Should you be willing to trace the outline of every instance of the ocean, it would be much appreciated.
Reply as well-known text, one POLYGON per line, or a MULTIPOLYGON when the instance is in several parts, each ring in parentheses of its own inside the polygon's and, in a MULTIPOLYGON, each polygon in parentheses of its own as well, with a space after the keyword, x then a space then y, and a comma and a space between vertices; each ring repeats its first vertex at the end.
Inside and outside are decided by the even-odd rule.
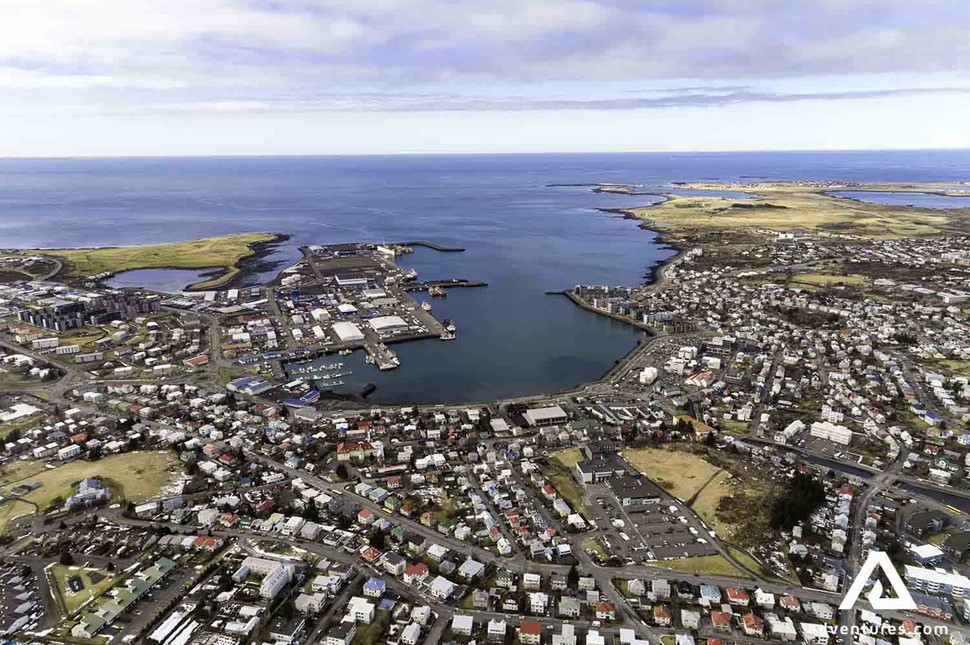
MULTIPOLYGON (((356 354, 345 361, 354 372, 347 386, 378 385, 370 399, 380 403, 467 402, 560 390, 600 376, 643 337, 634 329, 575 307, 563 297, 545 294, 580 284, 634 285, 673 253, 652 232, 639 229, 635 222, 596 210, 650 204, 656 197, 594 194, 586 184, 601 182, 667 183, 672 181, 759 179, 838 179, 872 181, 970 180, 970 151, 917 151, 909 152, 484 155, 440 156, 77 159, 0 160, 0 247, 100 246, 165 242, 238 232, 261 231, 290 233, 292 240, 268 260, 276 264, 258 278, 267 279, 297 259, 299 245, 363 241, 388 243, 420 239, 468 249, 454 255, 420 248, 399 262, 416 269, 420 280, 455 277, 487 281, 489 287, 451 290, 447 298, 432 300, 435 316, 454 320, 459 338, 450 342, 428 340, 396 345, 403 366, 381 374, 356 354)), ((118 276, 116 283, 174 290, 192 281, 193 272, 158 271, 118 276)))

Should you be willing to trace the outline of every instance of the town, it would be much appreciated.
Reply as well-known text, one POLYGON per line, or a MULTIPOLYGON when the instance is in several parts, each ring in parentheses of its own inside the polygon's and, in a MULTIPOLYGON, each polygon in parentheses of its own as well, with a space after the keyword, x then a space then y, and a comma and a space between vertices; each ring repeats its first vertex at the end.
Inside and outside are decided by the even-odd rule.
MULTIPOLYGON (((646 335, 602 379, 556 394, 459 405, 382 406, 340 391, 343 357, 363 349, 374 370, 398 367, 393 342, 454 337, 455 328, 432 317, 430 299, 449 285, 420 283, 393 262, 403 248, 361 244, 310 247, 271 284, 175 296, 16 278, 0 286, 0 518, 0 634, 19 642, 200 644, 317 643, 336 645, 467 643, 719 645, 757 641, 883 644, 964 643, 961 627, 970 622, 970 427, 970 237, 872 239, 846 233, 765 230, 737 244, 699 243, 686 248, 645 287, 580 285, 565 294, 578 305, 642 329, 646 335), (913 594, 915 610, 875 610, 865 594, 850 610, 838 607, 870 552, 889 553, 913 594)), ((20 275, 43 260, 6 258, 20 275)))

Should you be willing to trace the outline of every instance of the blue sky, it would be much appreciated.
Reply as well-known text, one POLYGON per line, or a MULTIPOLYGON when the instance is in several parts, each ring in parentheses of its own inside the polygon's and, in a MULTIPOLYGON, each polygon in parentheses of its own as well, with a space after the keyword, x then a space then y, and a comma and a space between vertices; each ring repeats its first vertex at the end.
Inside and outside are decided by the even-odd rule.
POLYGON ((480 0, 5 0, 0 35, 0 156, 239 154, 323 154, 433 152, 820 149, 970 147, 970 5, 964 0, 854 2, 850 0, 480 0))

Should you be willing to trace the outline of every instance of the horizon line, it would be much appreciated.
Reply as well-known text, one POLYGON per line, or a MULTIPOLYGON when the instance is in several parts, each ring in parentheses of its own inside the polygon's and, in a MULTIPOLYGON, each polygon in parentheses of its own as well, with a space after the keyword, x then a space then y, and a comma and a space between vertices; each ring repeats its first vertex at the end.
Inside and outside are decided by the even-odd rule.
POLYGON ((387 152, 337 152, 315 153, 222 153, 200 154, 79 154, 57 155, 0 155, 0 161, 37 160, 76 160, 151 159, 268 158, 397 157, 453 156, 562 155, 681 155, 706 154, 833 153, 916 152, 970 152, 970 147, 959 146, 951 147, 938 147, 835 148, 721 149, 665 150, 611 150, 591 151, 585 150, 563 151, 538 150, 496 151, 409 151, 387 152))

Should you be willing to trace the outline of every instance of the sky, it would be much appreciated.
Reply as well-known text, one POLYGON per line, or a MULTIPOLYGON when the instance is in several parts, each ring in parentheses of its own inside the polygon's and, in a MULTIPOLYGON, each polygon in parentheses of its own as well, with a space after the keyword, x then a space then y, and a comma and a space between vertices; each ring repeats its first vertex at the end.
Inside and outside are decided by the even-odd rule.
POLYGON ((65 156, 652 151, 838 149, 968 148, 970 137, 970 2, 957 0, 359 0, 0 0, 0 156, 65 156))

